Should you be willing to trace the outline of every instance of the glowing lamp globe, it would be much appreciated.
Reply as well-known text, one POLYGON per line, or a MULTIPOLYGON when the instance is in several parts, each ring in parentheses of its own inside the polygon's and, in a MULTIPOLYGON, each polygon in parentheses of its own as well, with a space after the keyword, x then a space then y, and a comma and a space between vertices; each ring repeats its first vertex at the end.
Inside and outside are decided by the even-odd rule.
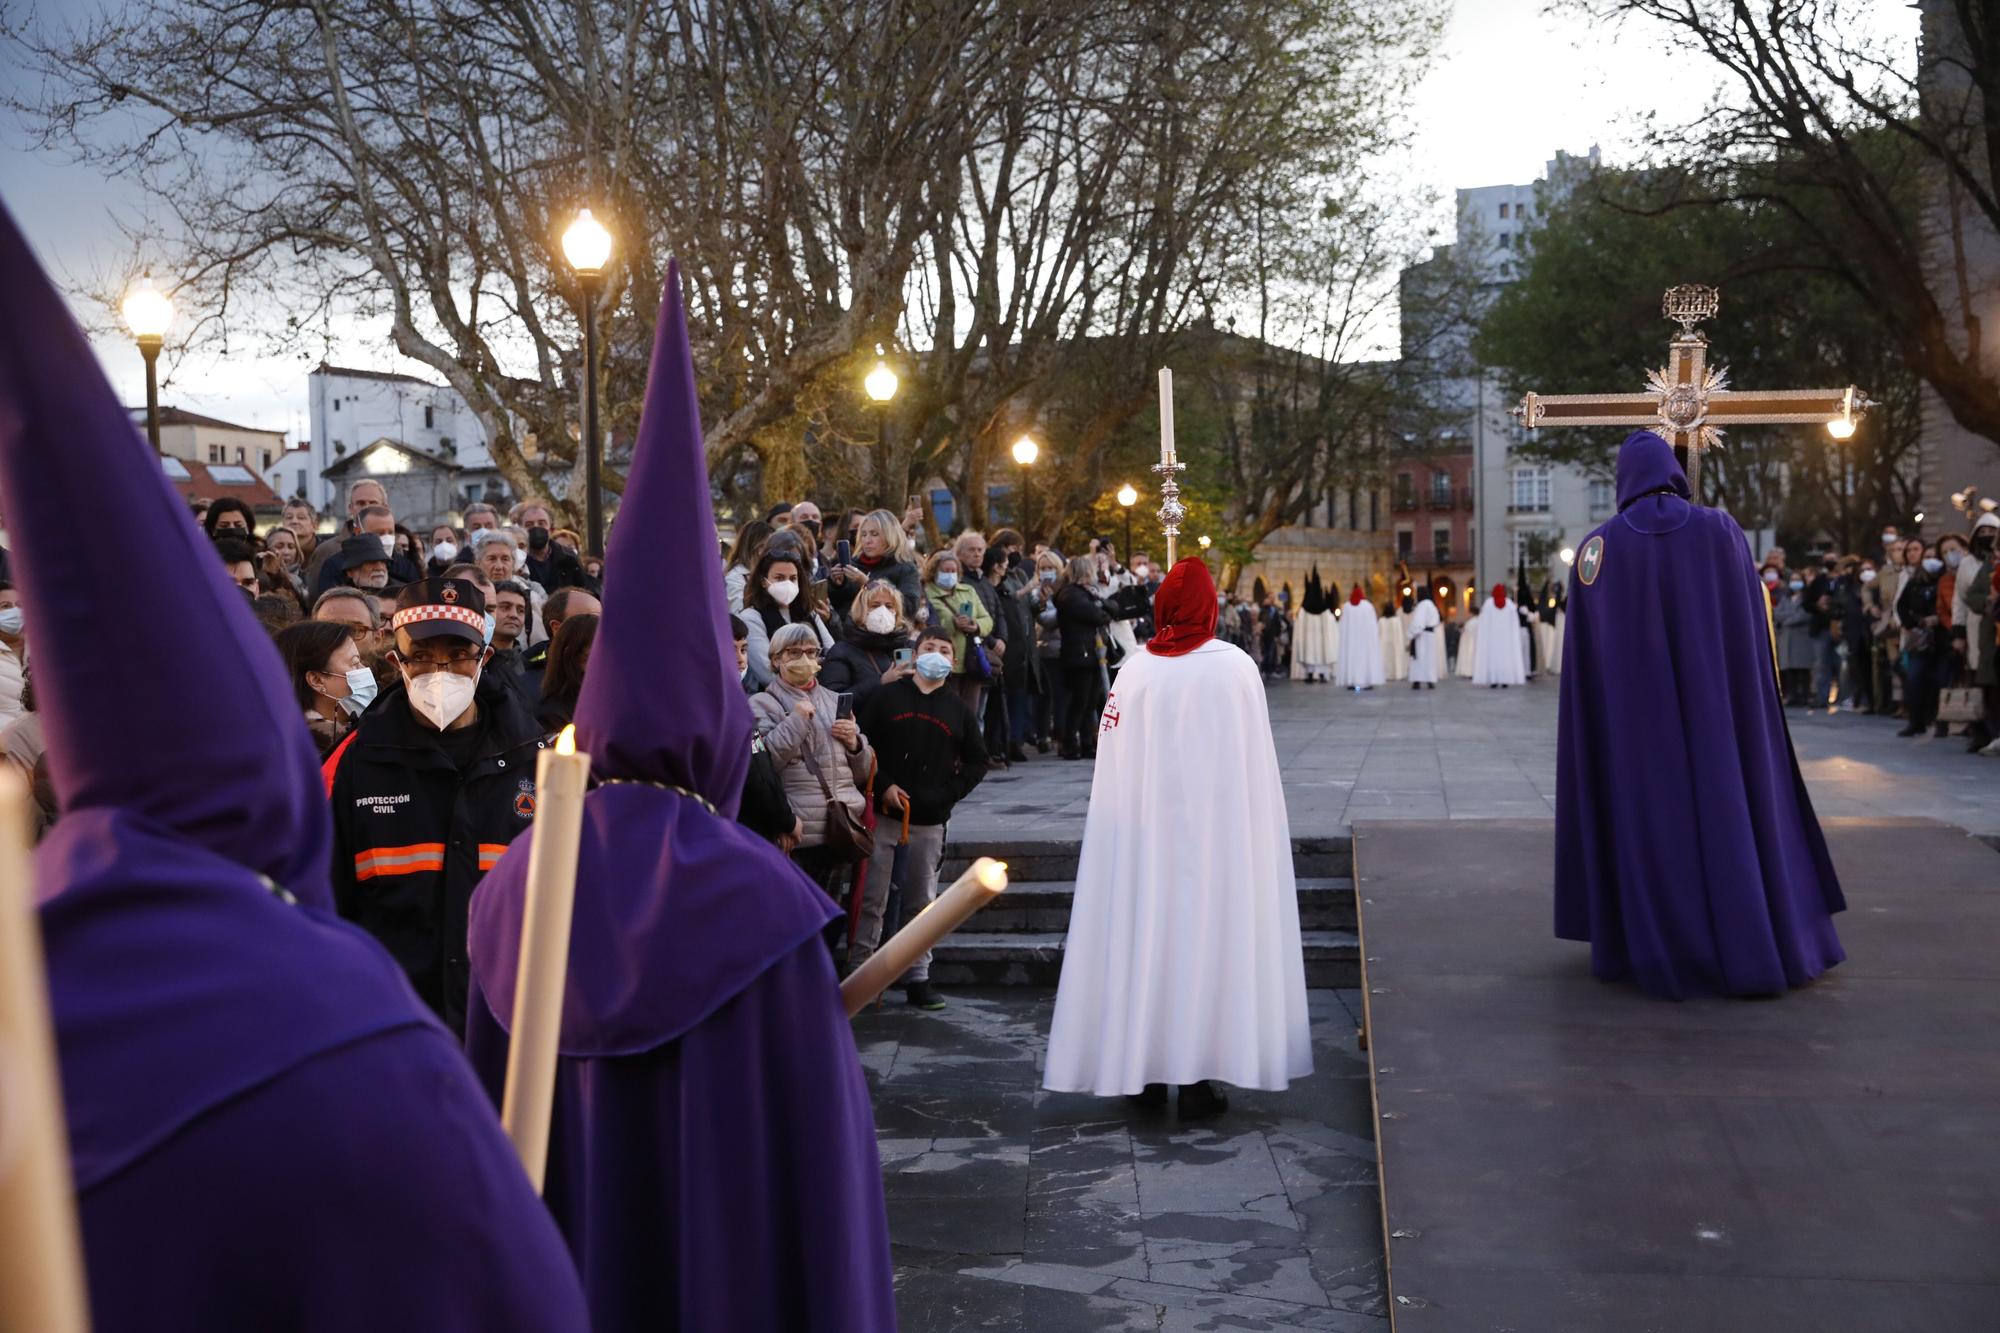
POLYGON ((899 378, 884 360, 879 360, 864 380, 864 389, 868 397, 876 403, 887 403, 893 399, 899 388, 899 378))
POLYGON ((129 329, 140 340, 157 340, 163 337, 174 316, 174 308, 170 299, 157 289, 151 276, 147 274, 123 300, 121 310, 129 329))
POLYGON ((1566 546, 1559 551, 1559 559, 1566 566, 1571 565, 1575 558, 1575 552, 1573 548, 1566 546))
POLYGON ((1019 465, 1024 467, 1034 464, 1039 454, 1039 446, 1031 437, 1024 435, 1012 445, 1012 456, 1019 465))
POLYGON ((1828 422, 1826 427, 1829 434, 1833 439, 1842 441, 1852 438, 1857 428, 1857 424, 1851 417, 1840 417, 1828 422))
POLYGON ((1138 496, 1136 489, 1127 483, 1117 493, 1117 501, 1123 507, 1130 507, 1136 503, 1138 496))
POLYGON ((601 272, 608 261, 612 250, 612 238, 608 230, 593 217, 590 209, 583 209, 562 235, 562 246, 565 257, 572 268, 580 274, 593 275, 601 272))

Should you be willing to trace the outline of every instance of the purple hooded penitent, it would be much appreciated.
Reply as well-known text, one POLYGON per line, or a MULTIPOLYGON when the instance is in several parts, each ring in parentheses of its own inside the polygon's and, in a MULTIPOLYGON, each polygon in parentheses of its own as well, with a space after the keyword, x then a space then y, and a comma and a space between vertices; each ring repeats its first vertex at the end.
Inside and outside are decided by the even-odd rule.
POLYGON ((277 655, 101 375, 95 358, 12 222, 0 212, 0 280, 10 311, 0 335, 0 480, 61 816, 36 856, 41 920, 95 1327, 100 1330, 582 1330, 586 1317, 575 1273, 470 1071, 379 945, 333 916, 328 901, 329 822, 310 744, 277 655), (78 540, 79 514, 120 540, 78 540))
POLYGON ((1557 937, 1591 942, 1594 973, 1666 997, 1770 994, 1804 984, 1844 958, 1831 918, 1845 904, 1789 739, 1776 686, 1766 602, 1743 535, 1728 515, 1691 504, 1686 478, 1664 438, 1642 430, 1625 441, 1618 459, 1618 513, 1578 547, 1569 590, 1561 681, 1554 920, 1557 937))
MULTIPOLYGON (((677 265, 670 264, 634 460, 608 553, 604 609, 576 717, 577 739, 604 784, 586 796, 545 1197, 576 1254, 597 1333, 631 1330, 894 1330, 893 1286, 881 1178, 868 1093, 820 930, 837 913, 788 858, 732 820, 750 758, 752 724, 734 661, 677 265)), ((504 1082, 532 829, 518 839, 474 892, 467 1050, 497 1101, 504 1082)))

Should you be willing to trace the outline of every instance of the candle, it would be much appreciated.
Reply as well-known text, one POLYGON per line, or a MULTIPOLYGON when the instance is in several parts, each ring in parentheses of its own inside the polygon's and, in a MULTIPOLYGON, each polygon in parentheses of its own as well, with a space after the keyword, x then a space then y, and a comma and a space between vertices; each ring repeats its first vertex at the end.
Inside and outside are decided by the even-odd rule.
POLYGON ((536 812, 530 856, 502 1113, 502 1123, 538 1193, 545 1175, 583 809, 589 774, 589 755, 576 751, 573 726, 564 729, 554 748, 541 753, 537 775, 536 812))
POLYGON ((1159 372, 1159 379, 1161 446, 1161 463, 1171 468, 1176 462, 1173 405, 1173 381, 1171 368, 1162 367, 1159 372))
POLYGON ((924 954, 1007 887, 1006 864, 989 858, 979 858, 955 883, 899 931, 841 984, 841 996, 850 1019, 874 1001, 924 954))
POLYGON ((0 764, 0 1063, 0 1246, 0 1328, 52 1333, 82 1333, 90 1327, 65 1121, 62 1107, 29 848, 30 799, 26 781, 9 765, 0 764))

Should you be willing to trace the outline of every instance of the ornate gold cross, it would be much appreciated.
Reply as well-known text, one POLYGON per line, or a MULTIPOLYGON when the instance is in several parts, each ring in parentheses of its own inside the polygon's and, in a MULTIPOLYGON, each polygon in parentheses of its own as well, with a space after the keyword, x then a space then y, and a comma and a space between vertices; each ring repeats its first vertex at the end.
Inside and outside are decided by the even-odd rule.
POLYGON ((1763 424, 1825 424, 1838 440, 1851 436, 1856 422, 1873 403, 1857 388, 1754 391, 1728 390, 1726 369, 1707 364, 1708 338, 1694 327, 1719 310, 1719 291, 1714 287, 1690 284, 1673 287, 1664 294, 1663 316, 1682 328, 1670 341, 1668 367, 1648 372, 1649 389, 1643 393, 1545 395, 1529 392, 1512 412, 1529 431, 1546 426, 1613 426, 1652 427, 1683 453, 1691 493, 1700 501, 1700 453, 1721 443, 1725 426, 1763 424))

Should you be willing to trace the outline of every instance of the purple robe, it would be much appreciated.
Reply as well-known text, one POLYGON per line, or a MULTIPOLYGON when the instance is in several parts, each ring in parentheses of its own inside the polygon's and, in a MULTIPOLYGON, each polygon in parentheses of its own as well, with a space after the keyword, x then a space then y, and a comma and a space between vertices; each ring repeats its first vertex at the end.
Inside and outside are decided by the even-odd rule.
MULTIPOLYGON (((882 1182, 868 1092, 820 930, 838 913, 786 856, 732 820, 749 764, 752 729, 728 627, 677 267, 670 267, 633 467, 610 546, 604 608, 576 715, 577 739, 602 785, 585 798, 545 1198, 577 1258, 597 1333, 730 1330, 742 1333, 893 1333, 896 1315, 882 1182)), ((497 1102, 503 1089, 533 828, 528 830, 482 880, 471 902, 467 1051, 497 1102)))
POLYGON ((1640 431, 1624 442, 1618 461, 1618 514, 1585 539, 1572 569, 1561 681, 1554 926, 1558 937, 1591 942, 1593 972, 1663 997, 1772 994, 1807 983, 1844 958, 1830 915, 1846 906, 1789 739, 1776 684, 1764 596, 1743 534, 1726 514, 1691 504, 1686 479, 1665 439, 1640 431))
POLYGON ((96 359, 10 219, 0 213, 0 287, 9 292, 11 318, 0 334, 0 472, 61 818, 36 853, 42 934, 94 1327, 101 1332, 259 1333, 276 1329, 331 1333, 572 1333, 588 1326, 577 1274, 467 1064, 379 944, 332 915, 327 863, 331 827, 310 741, 276 652, 98 370, 96 359), (121 534, 120 544, 74 540, 79 512, 121 534))

